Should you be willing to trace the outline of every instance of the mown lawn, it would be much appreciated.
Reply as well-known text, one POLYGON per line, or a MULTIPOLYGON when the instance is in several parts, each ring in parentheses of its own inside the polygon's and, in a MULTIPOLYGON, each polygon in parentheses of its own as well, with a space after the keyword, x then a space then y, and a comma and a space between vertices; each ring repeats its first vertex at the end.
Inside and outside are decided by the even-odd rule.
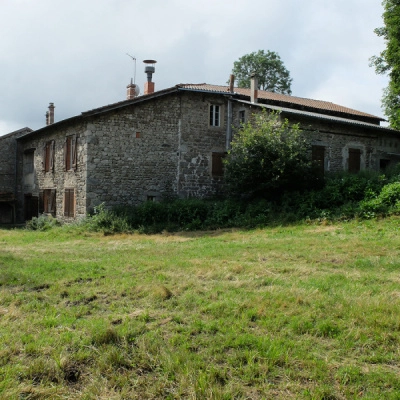
POLYGON ((177 234, 104 236, 66 227, 40 232, 21 230, 0 230, 0 399, 369 399, 400 399, 400 218, 393 217, 383 220, 345 223, 330 225, 300 225, 249 231, 238 230, 177 234))

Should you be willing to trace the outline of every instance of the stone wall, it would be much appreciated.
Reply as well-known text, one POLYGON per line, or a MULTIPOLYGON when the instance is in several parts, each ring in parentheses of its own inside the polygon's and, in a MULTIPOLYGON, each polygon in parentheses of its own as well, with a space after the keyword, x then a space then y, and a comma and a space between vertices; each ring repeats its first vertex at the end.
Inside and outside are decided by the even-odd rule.
POLYGON ((13 195, 15 191, 16 179, 16 165, 17 143, 16 139, 21 136, 31 131, 29 128, 24 128, 22 129, 0 137, 0 193, 13 193, 13 195))
POLYGON ((88 144, 87 173, 87 199, 86 205, 89 210, 103 202, 108 206, 123 205, 135 205, 147 200, 160 200, 164 197, 176 194, 177 180, 176 182, 180 100, 178 95, 174 94, 154 101, 144 101, 92 118, 88 123, 85 138, 88 144))
POLYGON ((18 174, 18 201, 19 207, 18 211, 19 219, 23 219, 24 211, 25 196, 28 194, 38 198, 41 190, 56 190, 56 218, 60 220, 71 220, 71 217, 64 217, 64 189, 75 189, 75 218, 78 219, 86 215, 86 145, 84 141, 85 124, 79 123, 77 124, 69 124, 48 126, 43 132, 40 130, 19 141, 18 174), (77 163, 76 170, 65 171, 65 145, 66 137, 77 135, 77 163), (45 143, 54 141, 55 154, 54 155, 54 167, 52 171, 45 172, 43 168, 45 143), (34 162, 33 175, 32 179, 27 180, 24 171, 24 163, 26 160, 26 155, 33 151, 34 157, 34 162))

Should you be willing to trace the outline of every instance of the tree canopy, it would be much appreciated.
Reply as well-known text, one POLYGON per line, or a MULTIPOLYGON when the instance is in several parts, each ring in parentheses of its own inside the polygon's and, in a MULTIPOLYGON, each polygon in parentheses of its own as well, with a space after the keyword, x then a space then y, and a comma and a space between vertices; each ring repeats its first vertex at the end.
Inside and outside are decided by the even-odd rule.
POLYGON ((250 77, 254 72, 258 79, 259 89, 274 92, 291 95, 291 80, 289 71, 285 67, 280 57, 276 52, 259 50, 259 51, 244 55, 237 61, 235 61, 232 71, 238 83, 238 87, 249 88, 250 86, 250 77))
POLYGON ((386 46, 385 50, 382 51, 379 56, 374 56, 370 58, 371 66, 375 67, 376 74, 388 74, 389 78, 389 83, 384 92, 382 103, 385 115, 387 116, 391 127, 396 129, 400 129, 400 4, 399 0, 383 0, 382 4, 384 8, 383 19, 384 23, 384 27, 376 28, 374 32, 379 36, 384 38, 386 46))
POLYGON ((316 178, 309 155, 310 148, 302 134, 298 124, 291 125, 287 120, 281 120, 279 113, 269 113, 265 112, 253 115, 250 121, 242 126, 235 133, 230 150, 225 161, 225 180, 232 194, 268 197, 277 197, 284 191, 304 188, 315 183, 312 179, 316 178))

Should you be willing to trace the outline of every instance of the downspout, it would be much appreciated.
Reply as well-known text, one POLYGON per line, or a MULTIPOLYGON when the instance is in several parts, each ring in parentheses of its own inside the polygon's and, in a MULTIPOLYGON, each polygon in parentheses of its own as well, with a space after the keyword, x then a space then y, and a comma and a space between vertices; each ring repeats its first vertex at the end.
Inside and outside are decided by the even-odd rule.
POLYGON ((178 129, 178 145, 177 154, 178 158, 177 167, 177 173, 176 186, 177 184, 176 190, 178 198, 179 198, 180 192, 180 177, 181 169, 180 171, 181 151, 181 137, 182 111, 182 97, 183 96, 179 95, 179 108, 178 129))
POLYGON ((16 138, 15 141, 15 171, 14 176, 15 180, 14 185, 14 198, 15 200, 12 206, 13 210, 13 224, 17 223, 16 222, 16 210, 17 196, 18 190, 17 186, 18 178, 17 180, 18 168, 18 138, 16 138))
MULTIPOLYGON (((227 151, 231 148, 232 134, 233 115, 231 95, 229 98, 228 96, 228 100, 227 109, 228 107, 227 114, 227 122, 226 141, 226 151, 227 151)), ((232 95, 234 91, 234 76, 232 73, 230 76, 230 80, 229 91, 232 95)))
POLYGON ((227 109, 228 108, 227 118, 227 122, 226 141, 226 151, 227 151, 231 148, 232 134, 232 122, 233 124, 232 117, 232 101, 230 97, 228 99, 227 109))

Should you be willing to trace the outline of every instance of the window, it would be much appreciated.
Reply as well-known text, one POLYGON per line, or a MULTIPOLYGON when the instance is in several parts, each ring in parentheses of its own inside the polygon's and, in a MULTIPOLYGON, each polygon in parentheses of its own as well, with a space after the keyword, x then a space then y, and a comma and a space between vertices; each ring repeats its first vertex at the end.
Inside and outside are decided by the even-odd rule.
POLYGON ((209 118, 210 116, 209 122, 210 126, 218 127, 220 126, 221 112, 221 107, 218 105, 210 105, 210 113, 209 118))
POLYGON ((65 142, 64 149, 64 160, 65 170, 68 171, 72 170, 76 170, 77 160, 77 137, 74 135, 67 137, 65 142))
POLYGON ((356 173, 360 171, 361 161, 361 150, 359 149, 349 148, 348 168, 348 171, 352 173, 356 173))
POLYGON ((245 124, 246 120, 245 110, 240 110, 239 113, 239 124, 245 124))
POLYGON ((54 171, 54 162, 55 144, 54 140, 45 143, 43 151, 43 164, 42 162, 43 167, 43 171, 46 172, 54 171))
POLYGON ((56 215, 56 190, 54 189, 45 189, 39 192, 39 212, 40 214, 47 213, 45 214, 50 214, 55 217, 56 215))
POLYGON ((154 202, 156 201, 156 196, 152 195, 148 195, 147 197, 147 201, 154 202))
POLYGON ((317 145, 313 145, 312 148, 312 161, 316 171, 318 174, 323 176, 325 171, 325 147, 323 146, 317 145))
POLYGON ((212 155, 212 164, 211 173, 213 177, 222 177, 224 174, 224 167, 223 160, 226 155, 226 153, 221 153, 213 152, 212 155))
POLYGON ((31 151, 26 151, 24 154, 24 162, 23 166, 24 170, 24 175, 32 174, 34 171, 34 150, 29 150, 31 151))
POLYGON ((379 167, 381 171, 385 171, 390 165, 390 160, 388 159, 380 159, 379 167))
POLYGON ((64 216, 69 217, 74 217, 75 215, 75 193, 74 189, 65 189, 64 192, 64 216))

